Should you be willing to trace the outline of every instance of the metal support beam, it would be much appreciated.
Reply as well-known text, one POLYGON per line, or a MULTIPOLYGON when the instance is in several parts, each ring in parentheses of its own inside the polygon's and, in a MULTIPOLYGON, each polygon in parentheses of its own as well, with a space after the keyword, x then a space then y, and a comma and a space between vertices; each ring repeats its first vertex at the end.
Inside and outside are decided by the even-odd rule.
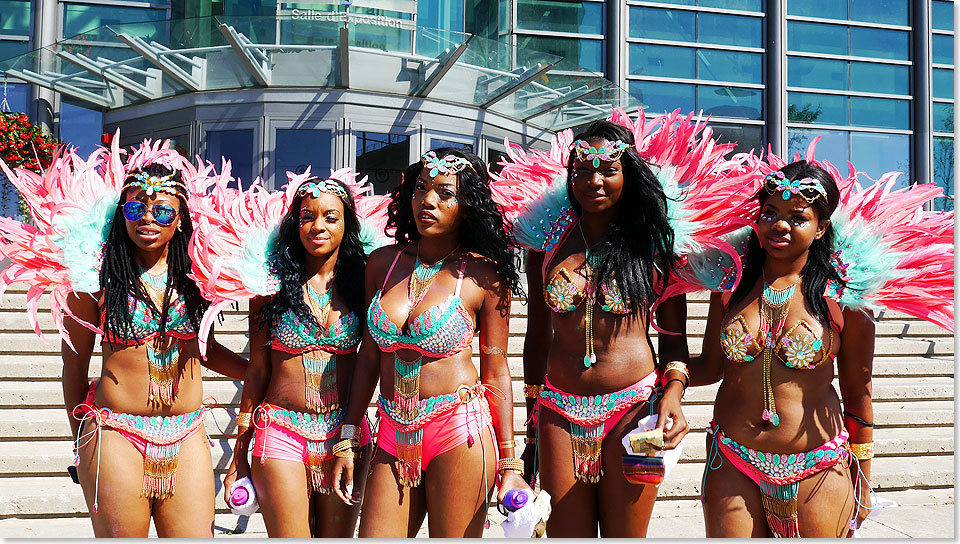
POLYGON ((556 65, 552 63, 548 64, 537 63, 535 66, 526 70, 519 75, 517 80, 512 83, 508 83, 496 91, 484 104, 480 105, 480 109, 486 109, 507 97, 537 78, 547 72, 556 65))
POLYGON ((521 119, 525 123, 530 119, 558 109, 571 103, 601 91, 604 87, 600 86, 592 88, 583 85, 581 88, 570 92, 559 98, 553 101, 549 101, 542 104, 538 110, 521 119))
POLYGON ((786 0, 768 0, 767 5, 767 11, 765 19, 767 24, 766 56, 767 60, 766 81, 766 113, 765 126, 767 143, 772 152, 783 158, 788 151, 787 147, 786 126, 787 117, 784 110, 785 94, 784 76, 786 67, 786 44, 784 28, 786 11, 784 7, 786 0))
POLYGON ((7 74, 27 81, 41 87, 54 90, 97 105, 106 108, 112 108, 120 106, 114 100, 92 92, 80 88, 65 82, 57 78, 53 78, 35 73, 29 70, 9 70, 7 74))
POLYGON ((160 50, 152 46, 139 37, 129 35, 125 33, 118 33, 117 37, 146 60, 155 66, 172 79, 182 86, 194 91, 198 91, 203 90, 199 78, 185 70, 164 56, 160 50))
POLYGON ((426 77, 421 89, 415 93, 415 96, 422 97, 427 97, 454 65, 466 50, 473 35, 470 35, 464 43, 458 45, 455 49, 446 51, 439 56, 437 66, 430 75, 426 77))
POLYGON ((93 74, 101 77, 108 82, 113 84, 133 94, 149 100, 160 98, 160 93, 149 88, 127 77, 117 73, 109 71, 112 66, 110 63, 105 63, 101 60, 96 61, 84 56, 64 51, 57 51, 58 55, 68 61, 84 69, 93 74))
MULTIPOLYGON (((54 46, 57 40, 59 28, 59 17, 60 9, 58 0, 31 0, 31 11, 33 15, 33 39, 32 48, 38 51, 38 64, 36 69, 42 72, 56 69, 55 63, 56 59, 49 52, 40 49, 47 47, 54 46)), ((51 90, 39 86, 31 88, 31 102, 29 110, 32 114, 33 121, 45 131, 52 133, 54 128, 54 104, 56 100, 56 94, 51 90)))
POLYGON ((348 28, 344 27, 339 29, 339 63, 340 87, 349 88, 349 32, 348 28))
POLYGON ((625 41, 622 37, 622 10, 626 9, 626 3, 622 0, 607 0, 605 4, 606 16, 606 30, 604 38, 604 43, 606 56, 605 61, 605 77, 619 86, 624 83, 621 79, 621 51, 624 46, 625 41))
MULTIPOLYGON (((239 58, 241 63, 247 71, 256 81, 259 86, 265 87, 270 85, 271 79, 271 72, 269 66, 264 66, 262 59, 256 59, 251 53, 250 48, 255 47, 251 42, 233 28, 225 24, 221 23, 217 26, 221 33, 228 42, 233 50, 239 58)), ((265 54, 260 55, 265 58, 265 54)))
POLYGON ((908 174, 908 179, 912 182, 928 183, 934 181, 932 162, 932 106, 931 29, 930 2, 911 1, 913 29, 911 33, 913 41, 912 85, 913 93, 912 105, 914 122, 911 151, 911 170, 908 174))

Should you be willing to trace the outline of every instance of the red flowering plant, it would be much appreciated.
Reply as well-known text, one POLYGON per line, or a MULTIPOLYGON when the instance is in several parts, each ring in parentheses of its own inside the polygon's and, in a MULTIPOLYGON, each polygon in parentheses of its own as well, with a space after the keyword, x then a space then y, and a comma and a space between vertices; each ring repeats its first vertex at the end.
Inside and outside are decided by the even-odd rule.
MULTIPOLYGON (((26 114, 13 112, 0 112, 0 157, 10 169, 21 168, 39 172, 50 165, 54 153, 60 142, 42 130, 39 126, 32 124, 26 114)), ((14 198, 18 203, 17 208, 21 221, 29 221, 29 214, 24 201, 15 188, 0 172, 0 211, 9 215, 14 198)))

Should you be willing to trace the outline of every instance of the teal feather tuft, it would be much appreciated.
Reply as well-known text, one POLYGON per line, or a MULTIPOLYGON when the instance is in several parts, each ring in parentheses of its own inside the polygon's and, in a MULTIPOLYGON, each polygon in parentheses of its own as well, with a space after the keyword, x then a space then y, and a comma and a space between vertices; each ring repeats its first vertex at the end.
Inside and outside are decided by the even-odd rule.
POLYGON ((244 242, 237 260, 229 263, 224 266, 237 272, 245 288, 254 295, 265 296, 276 293, 279 287, 279 277, 272 269, 270 263, 279 233, 279 226, 277 225, 272 228, 260 229, 254 229, 244 242))
POLYGON ((102 264, 104 247, 110 231, 112 219, 116 211, 120 195, 115 191, 108 191, 92 204, 89 209, 81 209, 73 208, 66 212, 55 215, 53 221, 57 234, 51 235, 51 241, 61 249, 60 261, 67 270, 73 291, 80 293, 95 293, 100 290, 99 275, 102 264))
POLYGON ((575 213, 572 209, 567 192, 567 183, 564 176, 555 176, 549 185, 537 199, 527 204, 526 208, 519 213, 513 224, 513 234, 519 245, 525 248, 541 251, 548 251, 552 249, 568 226, 575 220, 575 213))
POLYGON ((364 248, 364 252, 368 255, 380 247, 393 243, 393 241, 378 231, 377 227, 361 219, 360 222, 360 238, 364 248))

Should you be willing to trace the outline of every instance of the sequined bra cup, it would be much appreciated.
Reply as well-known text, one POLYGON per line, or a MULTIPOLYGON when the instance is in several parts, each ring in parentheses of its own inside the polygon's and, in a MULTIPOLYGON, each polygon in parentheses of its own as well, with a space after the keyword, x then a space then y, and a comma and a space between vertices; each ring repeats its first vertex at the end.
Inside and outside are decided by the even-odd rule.
POLYGON ((368 309, 367 323, 370 334, 383 352, 394 352, 401 349, 413 350, 424 356, 437 359, 449 357, 470 346, 474 331, 474 324, 471 316, 464 306, 459 295, 466 265, 466 255, 461 262, 455 292, 442 303, 432 307, 409 321, 408 331, 404 333, 389 317, 383 309, 380 302, 386 284, 403 251, 397 253, 382 286, 376 293, 368 309))
MULTIPOLYGON (((562 266, 544 285, 544 298, 548 306, 556 313, 566 313, 575 311, 586 298, 586 285, 582 288, 578 287, 573 280, 571 272, 562 266)), ((601 285, 598 300, 603 311, 612 314, 623 315, 631 313, 631 308, 626 302, 614 279, 608 284, 601 285)), ((553 256, 562 245, 576 226, 576 221, 568 228, 554 248, 545 255, 542 272, 545 279, 553 256)))
MULTIPOLYGON (((116 335, 110 330, 104 330, 104 340, 110 344, 130 345, 134 346, 141 345, 159 336, 160 330, 160 315, 152 309, 149 304, 131 295, 128 295, 128 310, 132 316, 132 325, 130 331, 130 338, 124 338, 116 335)), ((182 340, 188 340, 196 338, 196 330, 188 316, 185 301, 181 295, 177 295, 171 302, 167 312, 167 319, 165 331, 166 336, 182 340)), ((105 309, 101 308, 101 323, 105 323, 105 309)))
MULTIPOLYGON (((821 339, 823 332, 819 333, 805 320, 800 320, 787 329, 784 333, 774 340, 775 354, 788 368, 803 370, 816 368, 826 361, 831 361, 836 357, 832 352, 835 336, 839 334, 842 327, 842 321, 835 319, 835 314, 839 312, 839 307, 827 299, 831 312, 828 341, 824 343, 821 339)), ((720 341, 721 347, 728 360, 738 363, 752 362, 764 351, 762 331, 755 333, 751 331, 743 314, 739 314, 725 323, 721 333, 720 341)))
POLYGON ((272 348, 278 350, 297 355, 313 351, 321 350, 336 354, 346 354, 355 351, 360 342, 361 330, 359 319, 352 312, 342 315, 328 328, 317 323, 315 319, 303 320, 291 309, 287 309, 275 324, 272 340, 272 348))

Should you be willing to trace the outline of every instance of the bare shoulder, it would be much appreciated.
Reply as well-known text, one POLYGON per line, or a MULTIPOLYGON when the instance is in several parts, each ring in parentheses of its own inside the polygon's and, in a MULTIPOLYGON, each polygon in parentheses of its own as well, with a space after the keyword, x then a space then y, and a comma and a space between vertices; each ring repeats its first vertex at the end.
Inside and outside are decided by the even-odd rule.
POLYGON ((499 275, 496 261, 488 257, 472 252, 466 254, 467 260, 465 277, 473 279, 479 288, 486 290, 498 291, 503 284, 503 279, 499 275))
POLYGON ((387 268, 392 264, 398 253, 404 250, 408 244, 393 244, 378 248, 371 253, 367 260, 366 268, 368 277, 372 274, 374 278, 378 278, 382 280, 387 268))

